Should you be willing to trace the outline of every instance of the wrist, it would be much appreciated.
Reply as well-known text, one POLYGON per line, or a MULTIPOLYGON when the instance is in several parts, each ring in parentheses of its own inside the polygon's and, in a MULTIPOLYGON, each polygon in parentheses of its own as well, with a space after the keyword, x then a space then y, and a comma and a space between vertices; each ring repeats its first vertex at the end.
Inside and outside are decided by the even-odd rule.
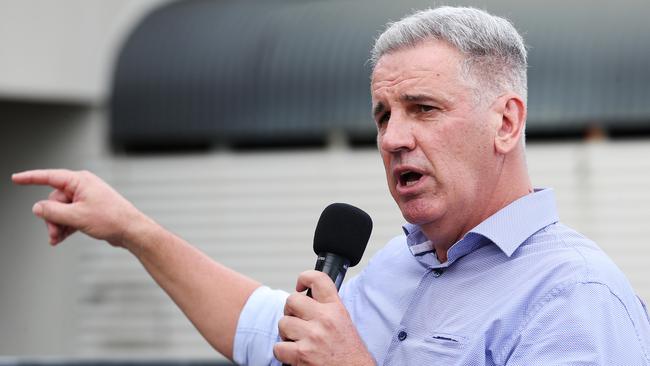
POLYGON ((120 233, 115 239, 108 241, 111 245, 124 248, 135 254, 142 251, 147 244, 152 241, 147 238, 151 238, 160 227, 155 221, 136 209, 126 218, 125 223, 121 228, 120 233))

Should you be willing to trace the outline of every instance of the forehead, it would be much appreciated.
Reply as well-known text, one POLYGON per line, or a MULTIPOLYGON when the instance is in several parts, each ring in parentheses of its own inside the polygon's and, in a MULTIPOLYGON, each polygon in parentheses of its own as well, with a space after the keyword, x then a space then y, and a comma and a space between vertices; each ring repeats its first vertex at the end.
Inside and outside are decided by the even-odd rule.
POLYGON ((461 66, 465 58, 461 52, 444 42, 435 40, 429 40, 421 43, 414 47, 403 48, 384 55, 379 59, 372 73, 371 88, 373 99, 380 94, 399 89, 415 87, 432 88, 436 89, 459 87, 466 84, 461 77, 461 66))

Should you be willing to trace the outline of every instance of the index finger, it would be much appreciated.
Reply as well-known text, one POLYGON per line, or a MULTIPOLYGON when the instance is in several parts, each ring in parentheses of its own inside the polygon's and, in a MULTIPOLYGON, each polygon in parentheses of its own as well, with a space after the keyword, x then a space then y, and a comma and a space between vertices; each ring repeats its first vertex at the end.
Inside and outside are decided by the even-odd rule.
POLYGON ((322 272, 314 270, 310 270, 301 273, 298 278, 296 290, 300 292, 310 288, 311 290, 312 297, 319 302, 323 303, 339 301, 338 291, 332 279, 326 274, 322 272))
POLYGON ((309 311, 315 307, 316 299, 310 298, 303 294, 298 293, 294 293, 288 297, 285 303, 284 311, 284 315, 297 317, 306 320, 310 320, 309 311))
POLYGON ((47 185, 60 190, 65 190, 70 187, 70 183, 75 181, 76 179, 75 173, 69 170, 63 169, 41 169, 37 170, 30 170, 12 174, 12 180, 15 184, 26 185, 47 185))

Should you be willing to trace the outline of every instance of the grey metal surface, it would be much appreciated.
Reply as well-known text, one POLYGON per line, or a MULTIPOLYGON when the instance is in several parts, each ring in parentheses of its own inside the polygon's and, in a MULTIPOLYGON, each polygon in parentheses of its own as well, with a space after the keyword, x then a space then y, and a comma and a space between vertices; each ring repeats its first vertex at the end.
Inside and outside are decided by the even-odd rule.
MULTIPOLYGON (((412 10, 433 5, 428 1, 295 1, 283 0, 261 1, 223 1, 191 0, 171 4, 154 11, 136 28, 122 49, 115 72, 112 103, 112 139, 118 145, 204 145, 219 142, 264 144, 281 144, 299 141, 324 141, 334 130, 352 138, 372 139, 374 128, 370 115, 368 54, 374 39, 387 20, 395 20, 412 10)), ((618 2, 578 0, 518 3, 510 0, 485 2, 479 1, 464 2, 510 18, 524 35, 530 48, 528 135, 580 129, 593 125, 609 128, 650 128, 650 23, 643 17, 650 12, 650 2, 633 0, 618 2)))

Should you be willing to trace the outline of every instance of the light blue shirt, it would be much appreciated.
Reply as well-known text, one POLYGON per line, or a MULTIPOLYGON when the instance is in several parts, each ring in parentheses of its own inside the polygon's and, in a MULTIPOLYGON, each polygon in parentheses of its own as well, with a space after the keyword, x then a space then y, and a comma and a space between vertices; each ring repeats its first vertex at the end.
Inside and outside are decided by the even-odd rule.
MULTIPOLYGON (((524 196, 496 213, 473 229, 449 249, 446 263, 438 262, 431 244, 416 225, 404 226, 405 235, 395 238, 373 257, 362 273, 343 285, 340 295, 363 340, 379 365, 650 365, 650 322, 645 307, 623 274, 595 243, 558 222, 553 191, 546 189, 524 196)), ((278 340, 277 322, 282 316, 286 293, 261 286, 249 299, 240 316, 234 347, 234 358, 237 363, 253 365, 280 365, 273 357, 272 347, 278 340)))

